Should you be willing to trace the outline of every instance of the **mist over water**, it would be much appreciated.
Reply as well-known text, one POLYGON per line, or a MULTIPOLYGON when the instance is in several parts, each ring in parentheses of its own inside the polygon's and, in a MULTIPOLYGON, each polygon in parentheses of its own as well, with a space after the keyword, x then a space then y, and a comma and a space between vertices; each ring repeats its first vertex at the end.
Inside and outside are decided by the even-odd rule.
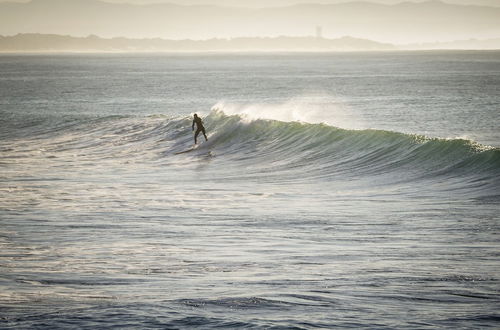
POLYGON ((360 328, 470 328, 495 327, 500 317, 498 291, 500 140, 498 124, 500 54, 496 52, 210 55, 100 55, 0 56, 0 247, 0 323, 3 328, 113 327, 128 328, 330 328, 334 326, 360 328), (187 153, 193 142, 191 123, 195 111, 203 118, 209 139, 187 153))

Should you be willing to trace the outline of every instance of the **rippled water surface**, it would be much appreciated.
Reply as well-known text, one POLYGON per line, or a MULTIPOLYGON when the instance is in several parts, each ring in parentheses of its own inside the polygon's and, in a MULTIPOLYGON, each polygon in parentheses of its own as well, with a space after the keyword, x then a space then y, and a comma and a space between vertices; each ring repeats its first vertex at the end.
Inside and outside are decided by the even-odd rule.
POLYGON ((195 55, 0 55, 0 328, 328 328, 495 328, 500 320, 500 250, 499 223, 500 145, 499 120, 500 52, 398 53, 195 55), (192 149, 191 122, 194 111, 203 117, 209 140, 192 149))

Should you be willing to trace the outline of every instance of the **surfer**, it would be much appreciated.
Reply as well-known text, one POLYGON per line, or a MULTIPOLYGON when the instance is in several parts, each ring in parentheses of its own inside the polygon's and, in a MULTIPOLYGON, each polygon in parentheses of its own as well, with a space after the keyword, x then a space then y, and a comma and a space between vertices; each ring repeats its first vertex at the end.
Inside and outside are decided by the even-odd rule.
POLYGON ((196 115, 198 114, 194 114, 194 117, 192 125, 192 129, 194 132, 194 128, 195 122, 197 127, 194 137, 195 144, 197 144, 197 136, 198 136, 200 132, 202 132, 207 142, 208 140, 208 139, 206 135, 205 129, 202 122, 201 118, 196 115))

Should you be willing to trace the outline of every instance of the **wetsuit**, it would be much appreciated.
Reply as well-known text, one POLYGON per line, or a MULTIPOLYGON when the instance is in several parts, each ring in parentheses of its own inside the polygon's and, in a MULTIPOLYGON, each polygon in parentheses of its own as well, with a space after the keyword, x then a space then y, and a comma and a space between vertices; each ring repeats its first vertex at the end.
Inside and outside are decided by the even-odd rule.
POLYGON ((198 136, 200 132, 202 132, 206 140, 208 140, 206 134, 205 129, 203 125, 202 121, 200 117, 194 117, 192 125, 192 129, 194 130, 194 126, 196 122, 197 129, 194 136, 195 144, 197 143, 197 136, 198 136))

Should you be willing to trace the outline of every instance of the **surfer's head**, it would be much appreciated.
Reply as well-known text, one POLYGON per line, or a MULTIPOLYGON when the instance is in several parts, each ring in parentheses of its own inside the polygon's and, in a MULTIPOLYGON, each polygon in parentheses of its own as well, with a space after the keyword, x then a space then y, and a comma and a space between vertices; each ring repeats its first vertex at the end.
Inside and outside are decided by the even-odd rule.
POLYGON ((195 112, 194 116, 196 119, 198 117, 196 113, 195 112))

